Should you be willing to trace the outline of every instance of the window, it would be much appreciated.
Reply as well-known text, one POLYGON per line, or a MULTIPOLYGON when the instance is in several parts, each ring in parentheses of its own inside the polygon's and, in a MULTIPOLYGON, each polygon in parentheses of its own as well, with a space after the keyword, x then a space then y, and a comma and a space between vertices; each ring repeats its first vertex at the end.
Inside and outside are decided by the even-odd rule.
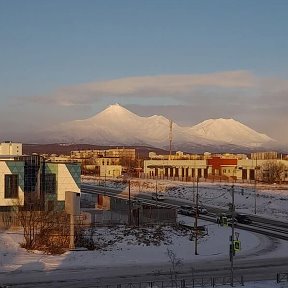
POLYGON ((5 193, 4 197, 7 198, 18 198, 18 175, 16 174, 12 174, 8 175, 5 175, 5 193))
POLYGON ((50 173, 46 173, 48 174, 45 174, 44 193, 47 194, 45 193, 54 194, 56 193, 56 174, 50 173))

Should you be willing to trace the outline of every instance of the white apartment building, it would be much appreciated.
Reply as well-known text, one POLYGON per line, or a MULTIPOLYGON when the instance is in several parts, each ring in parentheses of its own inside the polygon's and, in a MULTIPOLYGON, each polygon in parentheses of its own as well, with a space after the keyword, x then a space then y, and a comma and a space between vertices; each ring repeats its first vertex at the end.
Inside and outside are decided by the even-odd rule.
POLYGON ((10 141, 7 141, 0 143, 0 155, 3 156, 7 156, 9 155, 14 156, 18 156, 22 155, 22 143, 14 143, 10 141))

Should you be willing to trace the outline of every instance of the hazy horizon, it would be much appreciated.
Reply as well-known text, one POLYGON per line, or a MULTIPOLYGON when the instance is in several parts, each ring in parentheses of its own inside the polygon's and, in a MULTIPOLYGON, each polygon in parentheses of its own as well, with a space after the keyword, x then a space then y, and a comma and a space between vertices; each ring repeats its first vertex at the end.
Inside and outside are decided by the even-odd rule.
POLYGON ((83 2, 75 0, 47 1, 28 0, 24 1, 0 1, 1 64, 0 69, 1 98, 0 113, 0 139, 18 141, 38 131, 63 122, 92 117, 112 104, 117 103, 140 116, 162 115, 183 126, 192 126, 208 119, 231 118, 284 144, 288 144, 288 135, 286 131, 288 100, 288 40, 286 36, 288 31, 288 2, 282 0, 268 1, 256 0, 252 2, 247 0, 239 1, 221 0, 216 2, 196 1, 148 1, 136 2, 131 0, 87 1, 83 2))

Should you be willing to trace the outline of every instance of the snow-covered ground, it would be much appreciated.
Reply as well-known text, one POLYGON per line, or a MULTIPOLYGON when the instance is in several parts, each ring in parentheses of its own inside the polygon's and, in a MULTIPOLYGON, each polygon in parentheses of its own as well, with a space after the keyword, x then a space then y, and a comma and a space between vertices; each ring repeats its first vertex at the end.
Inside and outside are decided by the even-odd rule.
MULTIPOLYGON (((248 288, 276 288, 274 287, 282 288, 286 288, 288 287, 287 283, 275 283, 275 281, 258 281, 256 282, 251 282, 245 283, 245 287, 248 288)), ((244 287, 242 286, 238 286, 238 285, 234 287, 244 287)))
MULTIPOLYGON (((168 227, 164 227, 155 232, 155 229, 133 229, 132 234, 129 228, 123 226, 115 228, 97 228, 94 238, 103 249, 92 251, 69 251, 62 255, 53 256, 34 251, 28 252, 18 246, 22 239, 22 233, 20 230, 12 231, 2 231, 0 239, 0 253, 1 257, 0 268, 0 283, 10 283, 17 282, 17 278, 22 279, 24 272, 40 271, 50 272, 54 270, 81 269, 85 269, 93 267, 105 268, 118 267, 123 267, 123 271, 127 272, 127 268, 139 265, 147 266, 152 265, 159 265, 159 267, 172 264, 167 252, 172 250, 176 257, 181 263, 179 267, 189 263, 197 266, 198 262, 216 259, 228 259, 229 236, 232 229, 222 227, 218 227, 218 225, 200 221, 200 225, 206 225, 208 234, 199 240, 198 256, 194 254, 194 243, 190 240, 189 233, 181 230, 175 230, 168 227), (12 274, 8 272, 19 272, 12 274), (158 237, 158 241, 154 240, 158 237)), ((241 259, 246 259, 250 254, 254 254, 255 258, 260 257, 255 254, 262 254, 262 258, 271 257, 280 257, 288 248, 288 243, 280 240, 273 243, 268 239, 263 236, 250 233, 246 231, 240 231, 236 230, 239 234, 239 240, 241 240, 241 251, 235 257, 235 263, 241 259), (272 248, 270 252, 262 253, 268 246, 272 248)), ((288 287, 284 285, 276 284, 275 281, 271 281, 264 285, 263 282, 249 286, 245 282, 245 287, 288 287)), ((182 215, 180 220, 188 223, 193 219, 182 215)))
MULTIPOLYGON (((190 235, 185 231, 168 227, 163 227, 157 230, 150 228, 133 229, 122 226, 115 228, 97 228, 93 238, 103 248, 92 251, 69 251, 61 255, 53 256, 34 251, 29 252, 19 247, 23 235, 21 230, 11 231, 1 231, 0 238, 0 284, 18 282, 25 278, 26 272, 33 278, 33 271, 66 271, 70 269, 84 269, 94 267, 99 269, 123 267, 123 274, 128 270, 141 265, 145 267, 153 266, 168 267, 172 264, 167 251, 172 251, 181 264, 179 267, 189 265, 197 270, 197 265, 206 261, 221 260, 229 260, 229 237, 232 229, 228 227, 220 227, 216 224, 200 220, 199 225, 206 225, 208 234, 198 240, 198 255, 194 255, 195 242, 190 240, 190 235)), ((235 262, 247 259, 264 259, 280 257, 287 254, 288 242, 275 239, 273 240, 262 235, 235 229, 241 243, 241 251, 236 254, 235 262)), ((287 214, 287 208, 285 204, 288 198, 288 191, 284 189, 280 190, 262 188, 257 189, 257 213, 271 217, 284 219, 287 214)), ((223 183, 200 183, 198 191, 203 204, 226 206, 231 200, 229 189, 232 187, 223 183)), ((193 200, 193 184, 157 181, 157 190, 165 193, 171 197, 182 198, 188 200, 193 200)), ((238 210, 249 213, 254 213, 254 187, 245 186, 242 194, 242 188, 237 185, 235 189, 235 201, 238 210)), ((155 190, 156 181, 131 180, 131 193, 150 193, 155 190)), ((288 283, 282 283, 276 284, 276 280, 246 283, 244 287, 265 288, 279 287, 278 288, 288 287, 288 283)), ((179 216, 180 221, 193 224, 194 219, 186 216, 179 216)), ((120 183, 112 183, 106 182, 107 186, 128 189, 120 183)))
MULTIPOLYGON (((199 182, 198 188, 199 202, 205 205, 217 206, 228 209, 228 204, 232 202, 231 191, 232 184, 234 187, 235 205, 237 211, 249 214, 255 214, 255 201, 256 203, 256 214, 267 217, 271 217, 283 221, 287 221, 288 217, 288 185, 269 185, 257 184, 257 185, 245 183, 206 182, 199 182)), ((150 193, 155 192, 157 185, 157 191, 165 193, 166 196, 191 201, 195 200, 196 190, 196 183, 186 182, 180 182, 159 180, 137 179, 131 179, 131 193, 150 193)), ((106 181, 106 187, 121 189, 128 191, 127 184, 122 184, 121 181, 106 181)), ((98 183, 98 181, 92 178, 86 177, 83 182, 98 183)))

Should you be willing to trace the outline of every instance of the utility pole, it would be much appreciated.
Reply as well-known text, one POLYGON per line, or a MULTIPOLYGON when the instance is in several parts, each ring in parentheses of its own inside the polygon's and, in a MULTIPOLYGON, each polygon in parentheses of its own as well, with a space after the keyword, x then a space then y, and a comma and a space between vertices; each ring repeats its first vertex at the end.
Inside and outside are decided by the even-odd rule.
MULTIPOLYGON (((256 209, 257 205, 256 204, 257 200, 257 196, 256 183, 256 177, 254 180, 254 214, 257 214, 257 207, 256 209)), ((256 170, 255 171, 256 173, 256 170)))
POLYGON ((234 186, 233 184, 231 188, 232 200, 232 205, 231 209, 232 217, 232 234, 230 238, 231 240, 230 248, 229 252, 230 254, 231 272, 231 285, 233 288, 234 284, 234 263, 233 259, 235 251, 234 250, 234 233, 235 227, 234 222, 235 212, 234 195, 234 186))
POLYGON ((129 212, 129 224, 130 226, 132 221, 131 216, 131 183, 129 178, 128 183, 128 196, 129 212))
POLYGON ((159 221, 159 214, 158 199, 158 192, 157 177, 156 180, 156 185, 155 190, 156 202, 157 216, 157 224, 159 221))
POLYGON ((193 203, 195 203, 195 180, 196 170, 195 165, 196 167, 195 162, 195 157, 194 159, 193 163, 194 161, 194 166, 192 170, 194 172, 192 173, 193 179, 193 191, 192 189, 193 197, 193 203))
POLYGON ((105 168, 104 181, 104 186, 106 190, 106 170, 107 166, 106 168, 107 162, 106 164, 107 159, 105 157, 105 168))
POLYGON ((172 136, 173 136, 172 134, 172 130, 173 124, 172 120, 170 120, 169 125, 169 160, 171 160, 172 148, 172 136))
POLYGON ((195 203, 195 180, 193 176, 193 184, 192 189, 193 197, 192 201, 193 199, 193 203, 195 203))
POLYGON ((257 155, 256 158, 256 163, 254 171, 254 214, 257 214, 257 204, 256 206, 257 198, 257 187, 256 189, 257 181, 257 168, 258 170, 257 163, 257 155))
POLYGON ((198 197, 199 199, 198 194, 198 178, 197 176, 196 189, 196 210, 194 226, 195 236, 195 255, 198 255, 198 197))

